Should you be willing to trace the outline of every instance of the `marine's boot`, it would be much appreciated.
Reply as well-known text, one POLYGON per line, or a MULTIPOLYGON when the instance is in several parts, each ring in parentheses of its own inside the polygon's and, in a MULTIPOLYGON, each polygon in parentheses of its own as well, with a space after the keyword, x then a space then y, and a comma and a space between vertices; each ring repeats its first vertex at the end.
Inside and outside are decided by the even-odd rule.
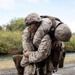
POLYGON ((18 75, 24 75, 24 67, 20 66, 20 63, 23 56, 21 55, 13 55, 13 60, 15 64, 17 71, 18 71, 18 75))

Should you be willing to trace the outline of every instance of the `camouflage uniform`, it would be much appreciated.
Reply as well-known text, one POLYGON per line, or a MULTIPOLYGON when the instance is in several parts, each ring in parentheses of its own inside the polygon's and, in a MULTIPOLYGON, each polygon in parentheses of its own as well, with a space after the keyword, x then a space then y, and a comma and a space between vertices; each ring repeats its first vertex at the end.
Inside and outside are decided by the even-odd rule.
MULTIPOLYGON (((50 54, 51 50, 51 40, 49 36, 50 35, 46 35, 42 37, 42 35, 43 34, 45 33, 43 32, 40 37, 39 35, 38 38, 39 36, 39 39, 42 39, 36 44, 33 43, 35 43, 35 39, 34 41, 33 36, 35 38, 37 39, 36 37, 37 33, 36 33, 35 37, 34 36, 31 32, 30 34, 29 27, 26 27, 26 28, 23 33, 22 38, 23 36, 23 45, 24 51, 29 51, 30 53, 29 58, 23 57, 22 61, 21 62, 21 66, 25 67, 25 71, 24 74, 27 75, 35 75, 35 70, 38 75, 37 71, 38 73, 37 68, 35 65, 35 63, 40 62, 47 58, 50 54), (38 50, 35 50, 33 44, 38 48, 38 50), (33 42, 32 40, 33 38, 33 42)), ((53 68, 52 63, 49 59, 49 61, 50 63, 47 65, 51 65, 50 68, 49 74, 52 75, 53 68)), ((51 21, 50 22, 48 18, 46 21, 42 20, 45 22, 42 23, 43 25, 46 24, 49 26, 49 25, 51 21)), ((40 29, 41 31, 41 27, 42 29, 43 30, 47 33, 47 29, 46 32, 44 29, 46 28, 44 26, 42 27, 41 26, 39 30, 38 28, 39 32, 41 32, 40 29)), ((45 74, 48 73, 47 71, 45 74)), ((50 29, 50 27, 47 28, 50 29)), ((44 72, 46 70, 45 68, 44 72)))
MULTIPOLYGON (((71 35, 72 35, 71 32, 68 26, 62 22, 58 18, 52 17, 51 16, 47 16, 46 18, 49 18, 51 20, 51 23, 49 24, 49 26, 43 24, 42 23, 35 34, 33 42, 35 45, 38 46, 39 42, 45 34, 47 34, 47 32, 51 31, 52 32, 51 30, 49 30, 49 28, 52 29, 54 32, 53 33, 48 33, 50 35, 51 39, 54 42, 56 41, 54 39, 56 39, 59 46, 56 48, 56 47, 52 47, 51 51, 52 51, 51 54, 52 55, 52 52, 55 53, 53 54, 53 57, 51 57, 51 61, 52 61, 53 65, 57 72, 59 66, 61 66, 59 64, 60 63, 62 58, 61 57, 63 57, 63 59, 65 58, 63 57, 62 53, 63 54, 63 52, 61 51, 62 49, 61 49, 61 43, 63 40, 65 42, 69 41, 70 38, 71 38, 71 35), (41 28, 46 27, 44 29, 41 28), (48 31, 46 32, 46 31, 48 31), (39 39, 39 38, 41 38, 39 39), (54 49, 53 48, 54 48, 54 49)), ((53 45, 52 45, 53 46, 53 45)), ((64 60, 63 60, 64 61, 64 60)), ((48 68, 49 68, 49 67, 48 68)))
MULTIPOLYGON (((51 38, 49 37, 52 37, 48 35, 48 33, 53 26, 55 29, 54 33, 54 37, 58 40, 65 41, 66 42, 67 40, 68 42, 71 37, 71 32, 69 28, 66 24, 61 23, 61 21, 60 20, 56 20, 56 18, 54 17, 50 17, 50 16, 46 18, 42 18, 42 20, 41 18, 42 22, 40 26, 36 32, 35 35, 30 33, 29 28, 29 27, 26 28, 23 33, 23 45, 24 51, 29 51, 30 52, 29 57, 30 58, 25 58, 24 56, 21 62, 21 66, 25 66, 25 64, 27 64, 25 68, 25 75, 35 75, 35 72, 37 68, 35 65, 36 62, 40 62, 47 58, 50 54, 51 50, 51 46, 52 48, 51 43, 51 38), (38 49, 39 50, 35 50, 33 45, 35 45, 38 49), (31 37, 32 35, 32 39, 33 39, 31 43, 31 37)), ((52 75, 53 65, 52 67, 52 63, 49 58, 48 64, 46 61, 46 64, 44 68, 45 68, 44 71, 45 73, 44 74, 48 75, 52 75), (46 70, 48 71, 45 71, 46 70)))

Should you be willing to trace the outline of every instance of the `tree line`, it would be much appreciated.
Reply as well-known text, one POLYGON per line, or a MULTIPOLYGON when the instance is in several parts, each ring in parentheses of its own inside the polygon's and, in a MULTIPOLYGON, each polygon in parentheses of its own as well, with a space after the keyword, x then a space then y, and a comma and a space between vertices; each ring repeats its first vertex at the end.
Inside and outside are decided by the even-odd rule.
MULTIPOLYGON (((4 27, 0 26, 0 54, 8 54, 15 53, 19 52, 23 50, 22 45, 22 32, 25 28, 24 18, 15 18, 11 20, 10 23, 5 25, 4 27)), ((74 47, 75 43, 75 33, 73 33, 72 37, 69 42, 64 43, 65 45, 65 50, 68 51, 72 52, 75 51, 75 45, 74 47)))

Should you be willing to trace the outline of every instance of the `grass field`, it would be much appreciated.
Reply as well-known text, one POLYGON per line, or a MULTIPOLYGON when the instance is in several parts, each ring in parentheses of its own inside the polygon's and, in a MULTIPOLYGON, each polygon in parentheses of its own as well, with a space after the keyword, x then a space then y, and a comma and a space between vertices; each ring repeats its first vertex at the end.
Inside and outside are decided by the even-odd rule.
MULTIPOLYGON (((8 60, 6 61, 0 61, 0 71, 1 69, 14 68, 15 66, 13 60, 8 60)), ((66 56, 65 59, 65 63, 68 63, 75 62, 75 56, 66 56)))
POLYGON ((0 61, 0 69, 4 69, 11 68, 15 67, 13 60, 8 60, 6 61, 0 61))
POLYGON ((68 63, 75 62, 75 56, 66 56, 65 59, 65 63, 68 63))

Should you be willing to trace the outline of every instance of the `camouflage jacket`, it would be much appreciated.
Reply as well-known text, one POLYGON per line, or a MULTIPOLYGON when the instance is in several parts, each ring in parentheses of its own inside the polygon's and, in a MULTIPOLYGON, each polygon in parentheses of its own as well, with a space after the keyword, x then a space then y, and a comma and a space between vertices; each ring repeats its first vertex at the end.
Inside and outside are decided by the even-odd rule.
POLYGON ((28 27, 24 30, 22 37, 23 37, 22 44, 23 44, 24 51, 30 51, 30 55, 29 55, 29 62, 33 63, 32 62, 35 63, 35 62, 39 62, 39 61, 43 60, 48 57, 47 57, 50 54, 50 50, 51 50, 51 40, 50 38, 49 35, 46 35, 46 33, 48 33, 48 31, 50 30, 50 27, 51 27, 50 24, 53 25, 51 24, 51 20, 48 19, 48 18, 46 18, 42 20, 43 21, 42 23, 36 32, 34 36, 32 33, 30 33, 30 31, 29 31, 29 27, 28 27), (33 47, 33 43, 39 49, 37 51, 35 51, 34 47, 33 47), (33 37, 33 41, 31 40, 31 36, 33 37), (43 57, 43 52, 45 57, 43 57), (48 44, 48 47, 47 44, 48 44), (33 36, 32 35, 33 35, 33 36), (48 51, 49 50, 49 51, 48 51), (45 53, 44 52, 45 52, 45 53), (42 58, 42 59, 41 59, 42 58))
MULTIPOLYGON (((43 69, 44 74, 47 74, 52 75, 53 67, 52 63, 49 57, 49 60, 46 59, 50 54, 52 45, 51 47, 51 39, 49 35, 46 34, 50 31, 50 30, 52 26, 54 26, 59 25, 57 24, 61 22, 59 21, 55 21, 55 18, 54 17, 50 17, 48 18, 42 18, 42 22, 40 26, 36 32, 34 36, 33 36, 34 35, 30 33, 29 28, 30 27, 26 27, 26 28, 23 33, 22 36, 23 40, 22 41, 24 51, 29 51, 30 53, 29 57, 26 61, 28 63, 34 63, 43 61, 44 59, 48 60, 47 61, 44 66, 43 69), (34 44, 38 49, 39 50, 35 50, 34 48, 33 44, 34 44), (33 41, 32 40, 31 42, 31 36, 33 37, 33 41), (34 43, 32 44, 32 42, 34 43)), ((31 74, 34 75, 37 68, 35 65, 36 64, 29 64, 29 65, 25 67, 25 74, 27 75, 31 74)), ((22 59, 24 62, 25 60, 26 59, 22 59)))
MULTIPOLYGON (((22 42, 24 50, 25 51, 29 51, 30 52, 29 57, 27 62, 30 63, 29 65, 25 67, 25 74, 27 75, 32 74, 30 75, 34 75, 36 68, 35 64, 36 62, 40 62, 47 58, 50 54, 51 50, 51 46, 52 48, 51 44, 51 40, 49 35, 47 34, 50 29, 50 28, 52 24, 51 20, 47 18, 41 20, 43 20, 43 21, 39 28, 38 29, 33 37, 34 37, 32 42, 31 39, 31 35, 34 35, 30 33, 29 28, 30 27, 26 27, 24 31, 23 30, 22 38, 23 38, 22 42), (35 50, 33 44, 39 49, 35 50)), ((52 63, 49 59, 49 62, 46 64, 51 65, 50 68, 50 70, 48 70, 49 73, 52 73, 53 69, 52 63)), ((46 71, 44 71, 46 75, 47 71, 46 71)), ((44 67, 45 68, 47 68, 45 70, 48 68, 44 67)), ((24 59, 23 61, 25 61, 24 59)))

